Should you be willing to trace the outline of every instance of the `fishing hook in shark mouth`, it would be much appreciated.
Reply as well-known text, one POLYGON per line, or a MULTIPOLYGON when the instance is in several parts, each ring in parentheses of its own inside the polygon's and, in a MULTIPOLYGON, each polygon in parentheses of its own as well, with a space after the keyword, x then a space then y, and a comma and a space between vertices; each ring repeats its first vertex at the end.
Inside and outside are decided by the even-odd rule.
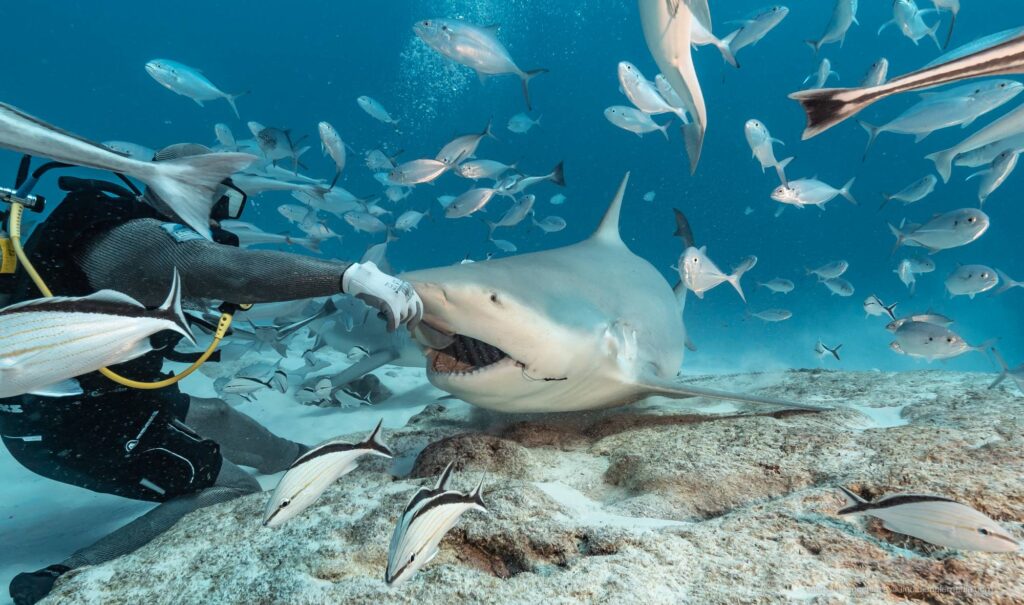
POLYGON ((430 367, 433 372, 444 374, 466 374, 492 365, 509 358, 508 354, 496 347, 485 342, 460 334, 455 334, 449 345, 442 349, 433 349, 430 362, 430 367))

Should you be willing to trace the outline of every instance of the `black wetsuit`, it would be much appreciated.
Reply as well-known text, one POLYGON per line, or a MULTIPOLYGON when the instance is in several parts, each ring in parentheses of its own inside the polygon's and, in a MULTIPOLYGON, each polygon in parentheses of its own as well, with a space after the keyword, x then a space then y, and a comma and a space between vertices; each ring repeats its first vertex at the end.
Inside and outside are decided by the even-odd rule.
MULTIPOLYGON (((282 300, 331 295, 340 292, 340 277, 348 264, 283 253, 237 249, 237 238, 227 232, 214 230, 216 243, 206 241, 186 227, 173 223, 133 197, 114 197, 92 188, 73 190, 33 232, 24 249, 54 295, 84 296, 103 288, 117 289, 152 307, 165 297, 174 268, 181 272, 185 297, 212 298, 238 303, 282 300)), ((27 468, 43 476, 96 491, 160 502, 212 486, 223 461, 217 444, 198 435, 183 423, 191 400, 175 386, 155 391, 127 389, 94 372, 77 378, 85 394, 75 397, 51 398, 28 395, 0 400, 0 436, 11 454, 27 468)), ((111 369, 122 375, 148 382, 166 377, 161 368, 181 336, 166 332, 152 336, 153 352, 111 369)), ((14 302, 41 297, 24 271, 17 273, 8 289, 14 302)))

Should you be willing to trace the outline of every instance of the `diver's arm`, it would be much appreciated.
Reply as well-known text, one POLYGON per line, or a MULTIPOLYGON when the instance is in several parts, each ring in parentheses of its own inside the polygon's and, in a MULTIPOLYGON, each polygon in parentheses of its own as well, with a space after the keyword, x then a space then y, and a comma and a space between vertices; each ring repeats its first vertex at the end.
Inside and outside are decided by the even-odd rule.
POLYGON ((292 253, 244 249, 218 244, 199 237, 191 237, 193 231, 151 219, 136 219, 115 227, 95 238, 77 260, 93 288, 121 291, 149 306, 159 305, 165 297, 175 268, 180 272, 185 296, 190 299, 209 299, 240 303, 276 302, 334 295, 342 292, 342 276, 352 263, 319 259, 292 253))

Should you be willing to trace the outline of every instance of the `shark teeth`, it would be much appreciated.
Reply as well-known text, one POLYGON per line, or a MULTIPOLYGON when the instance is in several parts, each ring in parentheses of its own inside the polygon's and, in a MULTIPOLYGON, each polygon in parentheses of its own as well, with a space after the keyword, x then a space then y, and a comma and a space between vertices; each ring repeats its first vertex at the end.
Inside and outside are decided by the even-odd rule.
POLYGON ((440 374, 459 375, 473 374, 479 371, 509 358, 505 352, 487 343, 467 336, 456 334, 449 345, 443 349, 433 349, 430 358, 430 368, 432 372, 440 374))

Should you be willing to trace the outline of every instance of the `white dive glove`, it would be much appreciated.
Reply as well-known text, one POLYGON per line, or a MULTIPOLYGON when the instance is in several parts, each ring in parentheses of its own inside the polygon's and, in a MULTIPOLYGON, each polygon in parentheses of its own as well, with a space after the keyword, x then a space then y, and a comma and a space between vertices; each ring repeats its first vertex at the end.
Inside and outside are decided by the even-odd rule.
POLYGON ((373 262, 352 264, 343 274, 341 286, 343 293, 352 295, 378 310, 387 323, 389 331, 395 331, 399 325, 405 324, 411 330, 421 321, 423 314, 423 302, 410 284, 398 278, 381 272, 373 262))

